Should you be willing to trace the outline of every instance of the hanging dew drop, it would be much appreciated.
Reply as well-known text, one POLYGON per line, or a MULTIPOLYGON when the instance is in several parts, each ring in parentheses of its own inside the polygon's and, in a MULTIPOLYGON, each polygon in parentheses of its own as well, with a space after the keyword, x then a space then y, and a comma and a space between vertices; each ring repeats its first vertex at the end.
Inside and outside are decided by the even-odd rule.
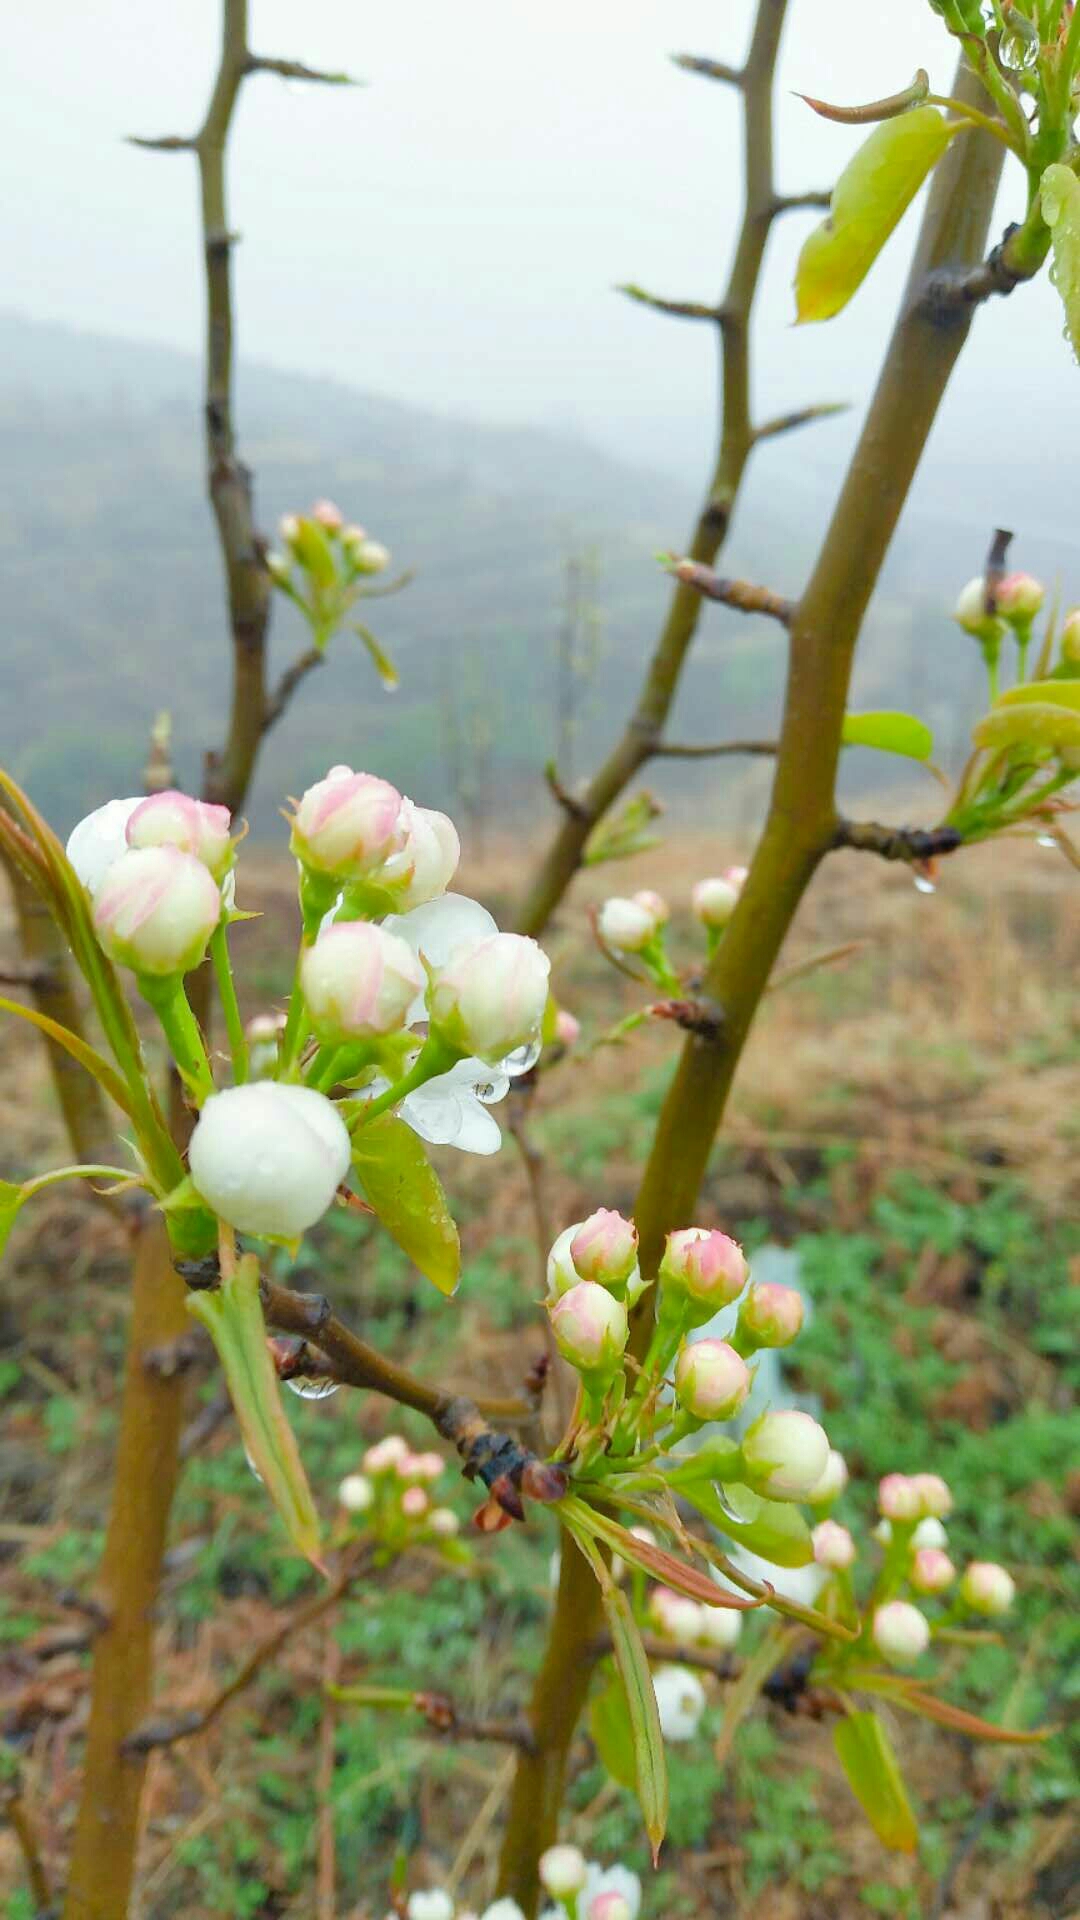
POLYGON ((323 1400, 333 1395, 341 1383, 325 1376, 303 1376, 286 1380, 285 1385, 300 1398, 315 1401, 323 1400))
POLYGON ((914 877, 914 885, 916 890, 923 895, 933 895, 936 891, 935 883, 924 874, 916 873, 914 877))
POLYGON ((1036 835, 1036 845, 1043 848, 1054 851, 1058 851, 1058 843, 1054 836, 1048 833, 1043 832, 1036 835))

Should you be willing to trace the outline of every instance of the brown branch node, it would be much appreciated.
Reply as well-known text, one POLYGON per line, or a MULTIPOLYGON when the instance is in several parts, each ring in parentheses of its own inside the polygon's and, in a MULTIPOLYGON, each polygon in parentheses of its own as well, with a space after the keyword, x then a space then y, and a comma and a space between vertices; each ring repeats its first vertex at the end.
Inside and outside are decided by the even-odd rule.
POLYGON ((707 598, 748 614, 760 614, 775 619, 785 626, 789 625, 793 615, 793 603, 771 589, 745 581, 723 577, 712 568, 688 558, 676 560, 670 569, 674 576, 707 598))
POLYGON ((939 270, 928 277, 923 292, 923 301, 928 311, 942 317, 965 311, 997 295, 1008 296, 1019 285, 1032 277, 1037 268, 1015 267, 1009 260, 1009 242, 1021 229, 1013 222, 1006 230, 1002 239, 981 263, 964 271, 939 270))
POLYGON ((651 1004, 649 1011, 653 1017, 670 1021, 685 1031, 713 1044, 718 1041, 724 1030, 725 1016, 722 1007, 711 1001, 697 999, 669 1000, 651 1004))
POLYGON ((190 1370, 204 1351, 204 1342, 194 1330, 165 1343, 145 1350, 141 1357, 144 1369, 155 1378, 162 1380, 171 1380, 190 1370))
POLYGON ((548 787, 559 806, 573 819, 584 825, 593 825, 594 816, 589 808, 566 788, 560 779, 554 762, 550 761, 545 765, 544 776, 548 787))
POLYGON ((748 84, 746 72, 730 65, 701 56, 696 56, 684 53, 678 53, 671 56, 673 63, 681 70, 744 90, 748 84))
POLYGON ((452 1739, 487 1741, 511 1745, 529 1753, 535 1752, 534 1736, 526 1719, 522 1715, 504 1719, 478 1719, 462 1713, 451 1697, 441 1692, 428 1691, 415 1694, 414 1704, 432 1731, 452 1739))
POLYGON ((831 844, 833 850, 848 849, 872 853, 884 859, 918 865, 955 851, 964 844, 963 837, 955 827, 944 825, 929 829, 887 826, 876 822, 857 822, 841 819, 837 824, 831 844))

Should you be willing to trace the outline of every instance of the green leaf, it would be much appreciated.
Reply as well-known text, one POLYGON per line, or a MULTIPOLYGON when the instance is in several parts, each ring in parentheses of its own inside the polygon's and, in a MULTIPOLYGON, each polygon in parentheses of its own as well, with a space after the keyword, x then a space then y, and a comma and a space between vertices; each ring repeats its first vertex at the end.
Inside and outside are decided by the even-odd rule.
POLYGON ((1040 187, 1042 217, 1051 230, 1053 254, 1051 278, 1057 289, 1065 311, 1066 332, 1075 356, 1080 357, 1080 181, 1068 166, 1059 163, 1048 167, 1042 176, 1040 187))
POLYGON ((1007 1745, 1033 1745, 1043 1743, 1054 1729, 1048 1728, 1022 1730, 985 1721, 980 1717, 926 1692, 917 1681, 908 1680, 899 1675, 871 1673, 859 1675, 859 1686, 914 1714, 986 1742, 1007 1745))
POLYGON ((0 1255, 2 1255, 20 1209, 28 1196, 24 1187, 4 1181, 0 1181, 0 1255))
POLYGON ((995 751, 1017 748, 1038 752, 1044 751, 1060 755, 1067 765, 1080 766, 1080 712, 1060 703, 1056 691, 1054 702, 1032 702, 997 706, 977 723, 973 730, 973 738, 977 746, 995 751))
POLYGON ((381 684, 386 691, 395 691, 399 685, 400 677, 392 659, 369 628, 359 623, 354 623, 354 630, 363 642, 376 669, 381 684))
POLYGON ((454 1294, 460 1277, 460 1246, 458 1232, 439 1179, 428 1161, 421 1142, 403 1120, 388 1112, 357 1128, 353 1141, 353 1166, 362 1192, 386 1230, 424 1275, 445 1295, 454 1294))
POLYGON ((743 1486, 725 1486, 723 1499, 716 1487, 708 1483, 696 1482, 680 1485, 680 1493, 716 1529, 775 1566, 793 1568, 808 1565, 814 1559, 810 1529, 802 1513, 794 1505, 766 1500, 743 1486))
POLYGON ((842 310, 859 287, 910 202, 948 146, 960 123, 948 123, 937 109, 926 105, 879 124, 860 146, 839 177, 826 219, 809 235, 800 253, 795 280, 797 323, 826 320, 842 310))
POLYGON ((1065 707, 1071 710, 1080 712, 1080 678, 1073 674, 1059 675, 1053 678, 1022 683, 1001 692, 996 707, 1044 703, 1065 707))
POLYGON ((928 760, 933 750, 933 736, 929 728, 916 717, 901 711, 882 710, 858 714, 848 712, 844 718, 842 732, 843 745, 857 745, 922 761, 928 760))
POLYGON ((337 581, 337 571, 332 544, 326 531, 318 522, 302 516, 298 521, 296 533, 291 543, 293 553, 301 566, 319 589, 331 586, 337 581))
POLYGON ((759 1604, 756 1600, 742 1597, 720 1586, 711 1576, 652 1543, 641 1539, 613 1519, 572 1496, 560 1503, 564 1518, 573 1520, 627 1561, 668 1587, 707 1606, 738 1611, 751 1610, 759 1604))
POLYGON ((611 1676, 593 1695, 589 1705, 588 1722, 589 1732, 601 1761, 610 1777, 618 1784, 634 1793, 637 1787, 637 1766, 633 1732, 626 1692, 618 1678, 611 1676))
POLYGON ((131 1118, 135 1118, 134 1107, 127 1087, 111 1065, 102 1055, 79 1035, 31 1007, 0 997, 0 1011, 10 1013, 29 1022, 67 1052, 90 1072, 113 1101, 131 1118))
POLYGON ((214 1290, 192 1292, 186 1306, 208 1331, 219 1356, 249 1459, 272 1500, 295 1548, 321 1570, 318 1518, 295 1436, 282 1406, 279 1382, 269 1350, 260 1297, 258 1264, 255 1255, 245 1255, 233 1275, 214 1290))
POLYGON ((860 1711, 851 1713, 837 1723, 834 1730, 834 1744, 850 1788, 866 1814, 875 1833, 886 1847, 897 1852, 914 1853, 918 1842, 918 1825, 910 1804, 896 1757, 885 1728, 874 1712, 860 1711))

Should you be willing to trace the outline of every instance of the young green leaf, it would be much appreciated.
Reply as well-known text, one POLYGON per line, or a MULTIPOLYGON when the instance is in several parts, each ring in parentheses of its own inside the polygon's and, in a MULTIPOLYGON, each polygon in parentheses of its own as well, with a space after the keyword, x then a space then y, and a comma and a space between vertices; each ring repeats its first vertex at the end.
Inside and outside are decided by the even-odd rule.
POLYGON ((1040 191, 1042 217, 1051 230, 1053 253, 1052 278, 1065 309, 1066 333, 1076 357, 1080 357, 1080 181, 1069 166, 1058 163, 1048 167, 1042 176, 1040 191))
POLYGON ((400 677, 393 661, 373 632, 363 624, 354 623, 354 630, 365 646, 374 665, 381 684, 386 691, 395 691, 399 685, 400 677))
POLYGON ((190 1293, 187 1308, 207 1330, 219 1355, 248 1456, 274 1504, 296 1549, 322 1570, 318 1518, 294 1434, 282 1407, 279 1382, 270 1354, 260 1298, 258 1264, 254 1255, 245 1255, 234 1272, 218 1289, 190 1293))
POLYGON ((363 1194, 390 1235, 426 1277, 445 1295, 453 1295, 460 1276, 460 1244, 456 1225, 449 1210, 441 1183, 428 1161, 421 1142, 403 1120, 387 1112, 358 1128, 353 1140, 353 1166, 363 1194))
POLYGON ((19 1211, 28 1195, 22 1186, 4 1181, 0 1181, 0 1255, 3 1252, 19 1211))
POLYGON ((849 1785, 879 1839, 892 1851, 914 1853, 918 1843, 918 1825, 910 1804, 894 1750, 884 1727, 874 1712, 856 1711, 838 1721, 834 1730, 834 1744, 849 1785))
POLYGON ((1080 712, 1080 677, 1059 674, 1050 679, 1026 682, 1007 689, 1000 694, 997 705, 1001 707, 1044 703, 1061 706, 1080 712))
POLYGON ((878 124, 848 163, 835 186, 828 216, 808 237, 799 256, 795 284, 798 323, 826 320, 842 310, 857 290, 912 199, 950 143, 961 123, 948 123, 936 107, 924 106, 878 124))
POLYGON ((1060 703, 1056 693, 1054 701, 998 705, 973 727, 973 738, 977 746, 996 751, 1013 748, 1056 753, 1069 765, 1080 767, 1080 712, 1060 703))
POLYGON ((1012 1745, 1035 1745, 1047 1740, 1052 1728, 1021 1730, 995 1724, 926 1692, 919 1683, 895 1674, 859 1674, 858 1683, 865 1691, 874 1693, 919 1716, 989 1743, 1012 1745))
POLYGON ((849 712, 845 715, 842 730, 843 745, 857 745, 922 761, 928 760, 933 750, 933 736, 929 728, 916 717, 901 711, 882 710, 857 714, 849 712))
POLYGON ((637 1790, 637 1769, 633 1728, 625 1689, 617 1677, 611 1676, 591 1697, 588 1714, 589 1732, 601 1761, 610 1777, 620 1785, 632 1792, 637 1790))

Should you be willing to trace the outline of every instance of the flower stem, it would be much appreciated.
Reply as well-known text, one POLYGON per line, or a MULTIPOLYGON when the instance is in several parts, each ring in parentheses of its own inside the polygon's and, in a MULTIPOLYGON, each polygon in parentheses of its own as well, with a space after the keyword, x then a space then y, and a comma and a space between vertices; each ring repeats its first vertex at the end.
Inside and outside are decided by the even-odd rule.
POLYGON ((235 1085, 243 1084, 248 1078, 249 1068, 248 1047, 234 981, 228 947, 227 923, 223 918, 211 938, 210 951, 226 1025, 235 1085))
POLYGON ((286 1023, 281 1040, 279 1054, 278 1079, 289 1080, 295 1076, 295 1066, 308 1032, 308 1018, 300 981, 300 968, 304 952, 309 943, 305 940, 302 945, 291 992, 286 1023))
POLYGON ((137 979, 140 991, 156 1013, 182 1079, 200 1106, 214 1091, 215 1083, 200 1029, 187 1000, 183 978, 180 974, 164 977, 141 975, 137 979))

